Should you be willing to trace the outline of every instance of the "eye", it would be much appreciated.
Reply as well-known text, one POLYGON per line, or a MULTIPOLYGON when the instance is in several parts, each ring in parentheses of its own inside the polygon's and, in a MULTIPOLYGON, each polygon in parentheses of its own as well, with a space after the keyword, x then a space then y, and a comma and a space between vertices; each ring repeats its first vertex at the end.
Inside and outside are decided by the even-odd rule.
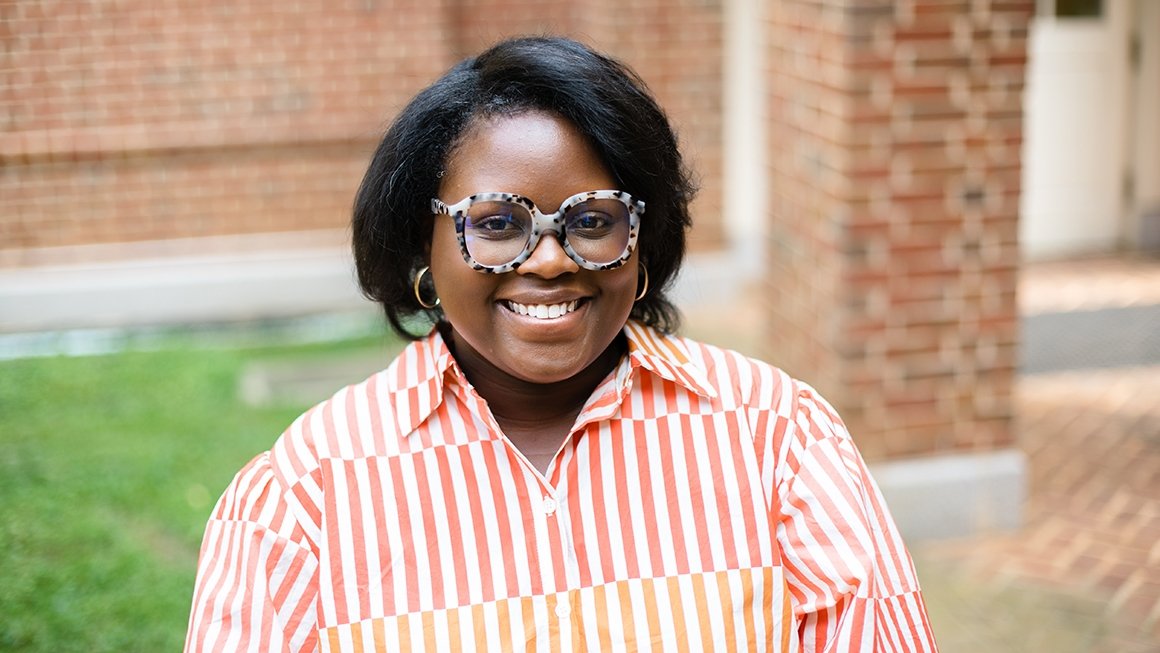
POLYGON ((597 236, 609 232, 617 220, 616 217, 604 212, 592 210, 588 210, 570 217, 567 224, 568 232, 589 237, 597 236))
POLYGON ((485 217, 481 219, 473 221, 472 228, 484 231, 493 231, 497 232, 517 228, 513 217, 509 215, 495 215, 485 217))
POLYGON ((528 227, 528 221, 518 213, 513 211, 492 209, 481 214, 470 218, 466 226, 467 233, 473 238, 495 241, 526 238, 528 227))

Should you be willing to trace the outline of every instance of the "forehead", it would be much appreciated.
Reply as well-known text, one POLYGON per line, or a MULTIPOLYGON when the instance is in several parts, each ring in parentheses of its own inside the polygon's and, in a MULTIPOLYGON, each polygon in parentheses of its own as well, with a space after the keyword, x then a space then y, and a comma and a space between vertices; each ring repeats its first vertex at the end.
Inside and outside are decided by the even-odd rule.
POLYGON ((553 114, 541 112, 527 112, 514 115, 486 117, 473 120, 450 153, 439 190, 440 200, 454 202, 470 195, 485 192, 501 192, 516 193, 530 198, 543 209, 552 210, 570 195, 593 190, 617 189, 612 176, 588 140, 568 121, 553 114))

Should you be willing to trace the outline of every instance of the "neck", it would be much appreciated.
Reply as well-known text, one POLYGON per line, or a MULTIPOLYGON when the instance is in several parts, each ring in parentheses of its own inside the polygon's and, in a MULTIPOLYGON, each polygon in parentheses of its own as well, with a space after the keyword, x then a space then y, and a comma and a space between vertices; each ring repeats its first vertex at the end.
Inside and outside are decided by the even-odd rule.
POLYGON ((497 421, 510 438, 518 432, 538 431, 546 435, 558 435, 557 446, 595 389, 616 366, 627 347, 623 335, 618 335, 594 361, 571 377, 556 382, 542 383, 527 381, 497 367, 464 342, 452 328, 444 331, 445 339, 456 361, 473 387, 488 404, 497 421), (559 433, 559 424, 563 424, 564 433, 559 433))

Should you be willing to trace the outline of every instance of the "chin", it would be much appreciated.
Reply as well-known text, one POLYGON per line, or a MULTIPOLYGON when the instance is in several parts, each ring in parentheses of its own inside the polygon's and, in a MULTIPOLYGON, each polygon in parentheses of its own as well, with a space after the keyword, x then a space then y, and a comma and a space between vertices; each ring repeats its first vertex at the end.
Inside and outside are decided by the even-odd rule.
MULTIPOLYGON (((587 369, 589 364, 563 365, 540 365, 526 364, 514 366, 506 371, 516 378, 529 383, 544 384, 551 384, 566 381, 578 375, 587 369)), ((541 358, 538 362, 544 360, 541 358)))

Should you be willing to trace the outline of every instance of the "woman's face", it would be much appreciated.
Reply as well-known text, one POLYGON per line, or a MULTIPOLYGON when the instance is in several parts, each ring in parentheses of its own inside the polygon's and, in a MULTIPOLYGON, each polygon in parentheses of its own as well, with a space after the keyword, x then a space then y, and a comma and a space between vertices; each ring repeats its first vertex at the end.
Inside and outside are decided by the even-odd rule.
MULTIPOLYGON (((479 359, 507 374, 532 383, 550 383, 567 380, 585 369, 613 342, 629 316, 637 289, 637 253, 618 269, 599 271, 584 269, 569 258, 552 232, 543 235, 529 259, 512 272, 491 275, 473 270, 462 258, 451 216, 435 216, 430 255, 431 272, 461 365, 479 359), (517 311, 516 303, 525 307, 575 307, 560 316, 540 318, 517 311)), ((454 203, 480 192, 510 192, 530 198, 544 213, 552 213, 570 196, 590 190, 617 189, 614 179, 585 139, 567 120, 542 112, 530 112, 509 116, 479 119, 469 126, 457 148, 452 151, 439 191, 439 200, 454 203)))

